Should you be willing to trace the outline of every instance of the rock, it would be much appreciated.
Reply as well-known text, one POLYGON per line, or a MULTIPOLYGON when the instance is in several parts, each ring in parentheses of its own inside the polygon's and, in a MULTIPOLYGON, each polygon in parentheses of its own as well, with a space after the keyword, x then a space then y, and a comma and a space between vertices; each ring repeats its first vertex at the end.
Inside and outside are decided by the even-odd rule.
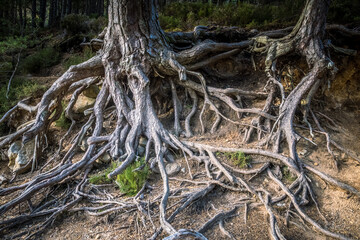
POLYGON ((181 170, 182 173, 185 173, 186 171, 185 167, 184 169, 183 167, 181 170))
POLYGON ((5 183, 8 182, 8 179, 2 175, 0 175, 0 186, 5 183))
POLYGON ((91 85, 91 86, 84 90, 83 93, 84 96, 90 98, 95 98, 95 100, 97 96, 100 91, 100 88, 99 87, 95 85, 91 85))
POLYGON ((145 152, 145 148, 142 146, 138 146, 137 153, 138 156, 143 156, 145 152))
POLYGON ((88 109, 93 107, 95 103, 96 99, 87 97, 82 94, 80 94, 73 108, 74 112, 77 113, 84 113, 84 111, 88 109))
POLYGON ((299 155, 305 156, 308 152, 306 149, 302 149, 304 150, 299 151, 299 155))
POLYGON ((87 144, 88 137, 84 137, 81 142, 80 145, 80 149, 85 152, 86 151, 88 147, 88 142, 87 144))
POLYGON ((109 153, 105 153, 101 158, 101 161, 104 163, 109 163, 111 160, 112 159, 109 153))
POLYGON ((21 141, 15 141, 17 142, 12 143, 9 148, 8 151, 8 155, 9 161, 8 166, 10 167, 14 165, 15 164, 15 160, 21 148, 21 141))
POLYGON ((147 139, 144 137, 140 137, 139 141, 139 145, 145 147, 147 144, 147 139))
POLYGON ((251 29, 250 32, 252 34, 258 34, 260 32, 256 29, 251 29))
POLYGON ((101 164, 105 163, 105 164, 110 162, 112 159, 109 153, 105 152, 107 153, 105 153, 98 159, 96 161, 97 164, 101 164))
POLYGON ((181 166, 177 163, 168 163, 166 166, 166 171, 169 176, 171 176, 175 175, 181 170, 181 166))
POLYGON ((14 142, 10 147, 8 151, 9 162, 8 166, 11 168, 13 172, 16 172, 20 174, 25 172, 29 170, 31 166, 32 165, 27 163, 32 160, 34 152, 35 142, 34 140, 31 141, 22 146, 21 142, 19 141, 14 142), (22 167, 27 166, 26 169, 22 167))

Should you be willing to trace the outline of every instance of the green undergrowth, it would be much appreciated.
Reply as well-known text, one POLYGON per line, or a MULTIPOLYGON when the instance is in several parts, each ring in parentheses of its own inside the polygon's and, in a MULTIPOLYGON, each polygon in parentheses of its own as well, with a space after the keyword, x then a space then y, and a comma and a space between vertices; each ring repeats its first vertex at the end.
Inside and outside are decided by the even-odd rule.
POLYGON ((207 25, 211 24, 225 26, 235 26, 251 28, 277 27, 279 26, 293 24, 301 12, 303 4, 303 0, 296 0, 294 1, 286 0, 278 4, 269 4, 231 3, 227 3, 220 5, 208 3, 194 2, 171 3, 165 6, 160 13, 159 18, 162 28, 166 31, 192 30, 194 26, 201 25, 207 25))
POLYGON ((143 165, 145 162, 144 157, 143 157, 136 161, 124 170, 124 172, 118 175, 115 182, 119 187, 121 192, 125 193, 130 196, 134 196, 141 189, 145 182, 148 176, 149 172, 149 168, 146 164, 143 169, 138 171, 133 171, 143 165))
POLYGON ((115 162, 111 162, 110 166, 107 168, 98 173, 91 176, 90 175, 89 182, 92 184, 98 185, 103 184, 108 184, 113 183, 113 180, 108 178, 107 175, 116 169, 119 165, 119 163, 115 162))
POLYGON ((245 154, 245 153, 239 151, 237 152, 227 152, 221 153, 223 152, 217 152, 216 155, 219 156, 223 156, 228 159, 235 165, 240 168, 248 168, 250 165, 252 160, 251 156, 245 154))
POLYGON ((107 178, 107 175, 113 171, 119 166, 121 165, 121 162, 118 163, 113 161, 109 167, 94 175, 90 176, 89 182, 96 185, 102 184, 106 184, 115 183, 119 188, 121 192, 129 196, 134 196, 141 189, 147 178, 149 174, 149 168, 146 164, 142 170, 134 171, 134 170, 146 163, 145 162, 144 158, 140 158, 125 169, 122 173, 117 176, 115 180, 107 178))
MULTIPOLYGON (((10 108, 14 106, 21 100, 25 98, 33 96, 42 94, 47 88, 43 85, 39 84, 35 81, 31 80, 27 80, 26 78, 20 77, 15 77, 12 81, 9 92, 8 97, 6 99, 7 85, 7 81, 0 85, 0 117, 7 112, 10 108)), ((0 134, 6 130, 5 124, 0 124, 0 134)))
POLYGON ((54 48, 50 47, 46 47, 37 51, 33 54, 25 58, 22 64, 22 69, 27 73, 38 73, 42 70, 46 69, 55 65, 60 61, 60 54, 58 50, 54 48))
POLYGON ((33 95, 38 93, 39 94, 45 91, 46 87, 32 80, 27 80, 26 78, 20 77, 15 77, 12 81, 10 88, 9 95, 8 93, 8 98, 6 98, 7 84, 9 82, 4 82, 4 84, 0 86, 0 115, 2 115, 12 107, 19 101, 24 98, 33 96, 33 95))
POLYGON ((95 54, 90 48, 86 47, 83 52, 75 54, 72 54, 63 64, 64 69, 68 69, 70 66, 75 65, 76 65, 85 61, 89 59, 94 56, 95 56, 95 54))
MULTIPOLYGON (((235 26, 247 28, 257 28, 260 30, 279 28, 295 24, 298 19, 305 4, 305 0, 283 0, 266 4, 262 1, 258 4, 247 3, 243 1, 238 3, 230 2, 222 4, 214 4, 210 2, 204 3, 199 1, 195 2, 175 2, 165 5, 161 10, 159 16, 160 24, 165 31, 186 31, 191 30, 198 25, 208 25, 235 26)), ((360 2, 351 0, 332 0, 328 16, 328 22, 333 23, 348 23, 360 21, 360 2)))

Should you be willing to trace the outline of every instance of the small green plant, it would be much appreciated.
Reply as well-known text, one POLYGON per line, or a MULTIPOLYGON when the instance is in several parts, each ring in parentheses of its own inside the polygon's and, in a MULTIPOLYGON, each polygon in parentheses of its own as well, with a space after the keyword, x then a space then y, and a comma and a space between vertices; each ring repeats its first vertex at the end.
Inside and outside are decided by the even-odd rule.
POLYGON ((59 119, 55 121, 55 126, 59 127, 63 129, 68 129, 70 126, 71 125, 71 121, 67 118, 66 119, 65 112, 66 106, 65 102, 60 103, 62 104, 63 110, 59 119))
POLYGON ((107 175, 117 168, 119 164, 115 162, 112 162, 110 166, 104 170, 94 175, 90 176, 89 181, 92 184, 98 185, 101 184, 108 184, 113 182, 113 180, 108 178, 107 175))
POLYGON ((239 151, 237 152, 233 152, 229 153, 229 152, 224 153, 225 157, 226 157, 231 160, 234 164, 240 168, 245 168, 249 167, 252 159, 251 158, 251 157, 246 155, 245 153, 239 151))
POLYGON ((295 181, 296 180, 296 176, 291 172, 287 166, 283 166, 281 169, 282 174, 284 179, 291 183, 295 181))
MULTIPOLYGON (((115 181, 119 188, 121 192, 126 194, 129 196, 134 196, 141 188, 145 182, 148 176, 149 172, 149 168, 146 164, 143 169, 137 171, 133 171, 146 163, 145 162, 144 158, 140 158, 125 169, 122 173, 118 175, 115 181)), ((90 176, 89 181, 90 183, 98 185, 101 184, 106 184, 114 182, 106 176, 116 169, 121 163, 113 162, 109 167, 97 174, 90 176)))
POLYGON ((144 158, 140 158, 125 169, 123 173, 119 174, 116 179, 116 183, 119 187, 121 192, 122 192, 130 196, 136 195, 136 194, 141 188, 145 182, 148 176, 149 172, 149 168, 146 164, 145 166, 142 170, 134 171, 136 169, 144 164, 145 162, 144 158))

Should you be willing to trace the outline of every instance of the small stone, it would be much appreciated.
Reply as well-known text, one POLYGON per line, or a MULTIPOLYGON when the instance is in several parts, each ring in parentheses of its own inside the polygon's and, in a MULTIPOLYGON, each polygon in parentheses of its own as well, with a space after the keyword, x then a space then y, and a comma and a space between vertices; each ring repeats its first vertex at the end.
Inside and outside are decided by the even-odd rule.
POLYGON ((138 156, 143 156, 145 152, 145 148, 141 146, 138 146, 137 153, 138 156))
POLYGON ((11 168, 13 172, 17 172, 19 174, 23 173, 30 169, 31 165, 32 164, 27 164, 28 162, 32 160, 34 152, 35 142, 36 141, 32 140, 24 145, 21 144, 21 141, 17 141, 12 144, 11 145, 8 151, 9 162, 8 166, 11 168), (22 167, 27 166, 26 169, 22 167))
POLYGON ((147 145, 147 141, 149 141, 144 137, 140 137, 139 141, 139 145, 145 147, 147 145))
POLYGON ((182 173, 185 173, 186 171, 185 167, 184 169, 183 167, 181 170, 182 173))
POLYGON ((320 164, 316 162, 315 161, 314 165, 317 166, 320 164))
POLYGON ((109 163, 112 159, 109 153, 105 152, 107 153, 105 153, 99 158, 95 161, 95 162, 97 166, 95 167, 100 167, 101 165, 105 163, 105 164, 109 163))
POLYGON ((99 92, 100 92, 100 88, 99 87, 95 85, 91 85, 91 86, 84 90, 83 93, 84 96, 90 98, 96 98, 99 92))
POLYGON ((299 154, 300 155, 304 156, 309 152, 305 149, 304 149, 300 151, 299 154))
POLYGON ((109 153, 105 153, 101 158, 101 161, 104 163, 109 163, 111 161, 111 157, 109 153))
POLYGON ((140 200, 143 200, 144 198, 144 194, 142 193, 139 197, 140 200))
POLYGON ((87 144, 88 137, 84 137, 81 142, 80 147, 81 150, 85 152, 86 151, 88 147, 88 142, 87 144))
POLYGON ((251 29, 250 32, 252 34, 258 34, 260 32, 256 29, 251 29))
POLYGON ((181 166, 177 163, 168 163, 166 166, 166 171, 169 176, 171 176, 175 175, 181 170, 181 166))
POLYGON ((5 183, 8 182, 8 179, 2 175, 0 175, 0 186, 5 183))
POLYGON ((17 141, 13 143, 12 143, 9 148, 8 151, 9 164, 7 165, 10 167, 14 165, 15 164, 15 160, 21 148, 21 141, 17 141))
POLYGON ((74 112, 77 113, 84 113, 84 111, 94 106, 96 99, 92 98, 89 98, 81 94, 80 94, 73 108, 74 112))

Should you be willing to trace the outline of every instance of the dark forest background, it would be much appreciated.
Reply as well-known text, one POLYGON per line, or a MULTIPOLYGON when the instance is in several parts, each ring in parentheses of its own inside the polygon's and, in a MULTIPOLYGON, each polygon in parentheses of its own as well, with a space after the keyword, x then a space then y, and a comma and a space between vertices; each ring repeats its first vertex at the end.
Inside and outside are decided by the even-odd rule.
MULTIPOLYGON (((97 36, 107 24, 107 7, 110 0, 0 0, 0 116, 4 113, 19 100, 37 93, 41 94, 46 88, 40 81, 41 77, 54 77, 59 76, 70 66, 82 62, 96 54, 97 49, 81 47, 81 44, 97 36)), ((228 26, 235 26, 250 29, 266 30, 285 27, 295 24, 306 0, 285 0, 281 1, 269 0, 249 0, 245 1, 215 0, 192 1, 178 0, 159 0, 159 17, 162 28, 166 31, 190 31, 197 25, 228 26)), ((360 0, 332 0, 327 22, 344 24, 349 27, 360 26, 360 0)))
MULTIPOLYGON (((221 25, 227 25, 254 28, 266 28, 277 27, 292 24, 297 18, 300 13, 305 0, 249 0, 245 1, 233 0, 205 0, 199 1, 171 0, 159 0, 160 16, 160 20, 163 28, 168 31, 177 30, 189 30, 195 25, 206 25, 210 24, 221 25)), ((36 30, 43 28, 68 28, 72 25, 80 25, 89 24, 94 21, 93 19, 101 18, 98 24, 106 25, 107 8, 109 0, 1 0, 0 9, 0 37, 4 37, 18 35, 25 35, 36 30)), ((328 21, 332 23, 347 23, 360 21, 360 0, 333 0, 329 14, 328 21)), ((83 31, 90 30, 91 27, 82 26, 80 29, 73 29, 71 30, 83 31)))

